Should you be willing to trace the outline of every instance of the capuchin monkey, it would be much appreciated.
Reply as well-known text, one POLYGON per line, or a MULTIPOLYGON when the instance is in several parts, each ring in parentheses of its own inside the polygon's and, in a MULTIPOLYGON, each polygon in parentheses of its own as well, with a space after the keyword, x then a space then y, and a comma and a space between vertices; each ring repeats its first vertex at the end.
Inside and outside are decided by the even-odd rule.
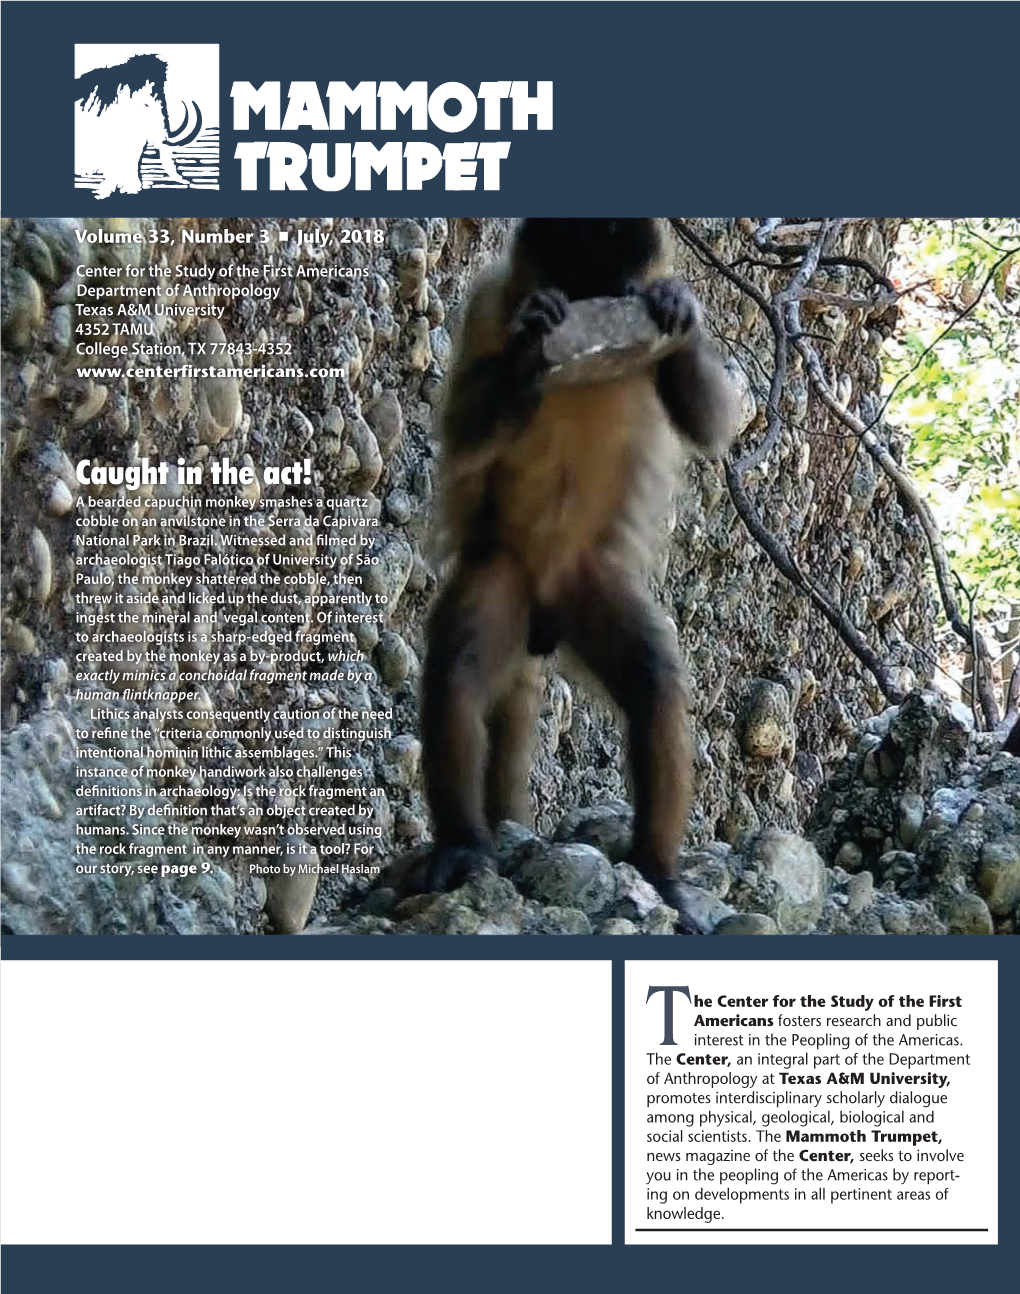
POLYGON ((518 227, 508 262, 476 281, 467 309, 443 416, 443 520, 453 564, 428 623, 422 699, 423 766, 436 837, 418 882, 425 891, 454 888, 492 859, 492 830, 503 818, 530 823, 528 780, 540 687, 540 658, 568 647, 603 684, 626 718, 634 805, 632 862, 668 901, 675 901, 674 871, 691 798, 690 698, 674 631, 646 589, 645 570, 668 504, 682 440, 707 456, 723 453, 734 432, 736 404, 720 359, 706 334, 698 302, 681 281, 659 276, 663 254, 660 224, 654 219, 527 219, 518 227), (665 335, 682 334, 680 349, 622 379, 544 390, 543 340, 565 317, 569 303, 589 298, 641 296, 654 323, 665 335))

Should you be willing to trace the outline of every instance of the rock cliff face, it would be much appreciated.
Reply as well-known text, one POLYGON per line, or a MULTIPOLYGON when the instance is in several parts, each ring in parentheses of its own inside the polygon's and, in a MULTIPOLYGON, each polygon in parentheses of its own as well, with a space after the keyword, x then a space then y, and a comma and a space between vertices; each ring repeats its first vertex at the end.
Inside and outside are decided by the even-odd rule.
MULTIPOLYGON (((437 583, 430 529, 438 448, 434 424, 460 302, 473 275, 502 251, 513 222, 465 219, 313 221, 7 221, 3 233, 3 877, 6 929, 29 931, 249 931, 300 928, 315 885, 286 882, 259 864, 322 867, 311 928, 447 929, 424 899, 396 918, 382 889, 363 902, 378 863, 427 842, 429 820, 420 785, 417 704, 424 618, 437 583), (78 284, 113 282, 114 330, 154 348, 147 377, 131 377, 90 347, 78 284), (112 622, 115 647, 137 629, 158 639, 155 657, 133 671, 113 663, 96 699, 79 699, 82 656, 112 622), (82 873, 80 846, 121 846, 125 873, 82 873), (329 869, 342 855, 341 805, 358 818, 359 870, 329 869), (187 486, 168 480, 130 487, 145 462, 199 470, 187 486), (83 516, 103 516, 101 561, 82 563, 83 516), (80 233, 142 233, 144 242, 79 242, 80 233), (211 466, 224 460, 247 473, 233 484, 215 484, 211 466), (137 864, 165 856, 180 866, 173 876, 142 872, 137 864), (331 715, 361 716, 342 744, 331 715), (97 780, 125 794, 80 794, 97 780), (80 482, 75 465, 87 458, 94 483, 80 482), (310 235, 349 239, 328 250, 310 235), (245 374, 220 375, 228 356, 245 374)), ((698 793, 690 834, 693 904, 680 923, 692 929, 857 930, 886 900, 862 905, 863 873, 893 884, 908 928, 960 928, 963 920, 946 896, 976 885, 999 928, 1012 919, 1011 881, 980 881, 999 867, 994 835, 970 862, 914 870, 938 878, 939 901, 915 920, 903 867, 880 860, 910 850, 883 800, 881 852, 819 820, 827 873, 809 847, 789 844, 839 760, 859 758, 857 728, 884 704, 872 681, 751 539, 734 513, 719 465, 691 462, 683 471, 654 584, 676 626, 694 679, 698 793)), ((556 665, 547 671, 533 788, 541 841, 509 827, 501 843, 506 872, 438 905, 463 930, 671 930, 671 918, 620 860, 626 824, 622 732, 608 708, 556 665)), ((784 432, 746 484, 763 518, 892 663, 904 691, 924 681, 931 620, 920 535, 886 482, 866 467, 793 365, 782 390, 784 432)), ((747 445, 764 427, 772 351, 765 319, 678 243, 676 269, 693 283, 744 387, 747 445)), ((882 331, 861 311, 829 304, 809 316, 832 381, 855 409, 874 409, 882 331)), ((881 266, 896 224, 874 220, 847 226, 839 250, 881 266)), ((736 221, 693 221, 704 241, 728 263, 747 250, 736 221)), ((846 296, 848 269, 832 269, 829 297, 846 296)))

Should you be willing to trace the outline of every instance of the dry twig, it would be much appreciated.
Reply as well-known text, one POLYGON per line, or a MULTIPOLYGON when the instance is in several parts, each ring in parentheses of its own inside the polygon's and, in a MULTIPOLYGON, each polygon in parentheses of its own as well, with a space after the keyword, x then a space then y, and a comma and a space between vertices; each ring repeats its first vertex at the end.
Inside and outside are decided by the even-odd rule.
MULTIPOLYGON (((764 221, 751 236, 761 252, 785 255, 795 238, 812 240, 806 247, 797 246, 802 259, 794 266, 787 258, 774 264, 741 258, 744 262, 774 269, 796 269, 789 283, 769 299, 733 265, 726 264, 686 222, 673 217, 670 224, 697 256, 758 305, 773 334, 773 370, 766 402, 767 420, 765 432, 757 447, 724 466, 733 504, 748 530, 786 578, 810 597, 844 642, 873 675, 884 695, 893 703, 903 696, 880 659, 845 614, 798 566, 790 551, 765 527, 743 485, 746 474, 766 460, 780 437, 783 423, 780 403, 788 372, 791 343, 801 357, 811 388, 829 411, 894 483, 905 505, 916 518, 928 544, 942 605, 952 628, 973 650, 975 687, 985 725, 992 729, 1000 718, 991 679, 990 653, 974 622, 973 611, 965 622, 951 586, 953 577, 934 516, 914 483, 874 433, 895 387, 868 424, 845 409, 831 389, 810 338, 800 327, 799 301, 804 299, 825 300, 830 304, 881 311, 895 299, 891 283, 865 262, 822 254, 845 220, 825 220, 802 225, 782 225, 780 217, 764 221), (844 263, 865 269, 885 292, 875 299, 841 298, 809 288, 810 280, 822 263, 844 263)), ((994 266, 974 302, 957 316, 950 328, 974 308, 994 275, 994 266)))

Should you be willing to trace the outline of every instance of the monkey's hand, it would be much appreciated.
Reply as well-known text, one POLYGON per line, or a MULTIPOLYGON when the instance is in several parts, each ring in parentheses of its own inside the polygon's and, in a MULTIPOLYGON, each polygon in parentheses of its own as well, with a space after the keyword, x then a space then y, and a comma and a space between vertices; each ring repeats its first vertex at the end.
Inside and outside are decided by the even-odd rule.
POLYGON ((511 322, 507 338, 506 353, 514 380, 524 383, 532 383, 538 380, 547 365, 543 352, 543 341, 566 317, 568 302, 566 296, 556 288, 530 294, 522 302, 511 322))
POLYGON ((640 294, 654 324, 666 336, 688 333, 699 325, 701 316, 699 303, 688 287, 680 279, 666 278, 653 281, 640 294))

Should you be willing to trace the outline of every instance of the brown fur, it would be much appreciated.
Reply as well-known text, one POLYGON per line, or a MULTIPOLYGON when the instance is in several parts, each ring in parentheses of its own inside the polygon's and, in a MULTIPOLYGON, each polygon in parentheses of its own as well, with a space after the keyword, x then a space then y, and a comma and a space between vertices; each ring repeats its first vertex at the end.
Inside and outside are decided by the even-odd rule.
POLYGON ((463 553, 475 531, 480 507, 492 506, 505 520, 502 537, 546 594, 584 553, 594 547, 624 553, 630 566, 645 568, 653 551, 681 456, 680 444, 650 380, 650 372, 595 386, 562 388, 546 393, 535 415, 522 433, 508 424, 482 445, 465 442, 457 379, 481 358, 499 355, 505 344, 507 327, 518 307, 535 285, 513 262, 487 274, 476 284, 465 314, 460 355, 449 385, 443 423, 444 459, 441 486, 442 545, 444 553, 463 553))
MULTIPOLYGON (((704 338, 698 314, 683 348, 664 370, 649 369, 621 380, 536 393, 525 415, 493 409, 493 382, 515 315, 532 293, 558 285, 539 281, 517 241, 511 262, 479 278, 466 311, 463 333, 444 412, 443 525, 453 568, 430 620, 422 712, 425 774, 440 861, 431 883, 441 886, 462 880, 463 864, 443 862, 443 850, 486 850, 491 829, 504 817, 529 818, 527 781, 539 678, 536 660, 527 653, 537 625, 553 644, 562 640, 604 684, 628 720, 635 803, 634 862, 665 891, 670 884, 690 802, 691 758, 687 716, 689 700, 675 634, 644 588, 643 572, 659 531, 679 457, 676 409, 691 410, 689 435, 701 448, 721 450, 731 434, 732 408, 721 366, 704 338)), ((645 265, 646 282, 658 266, 645 265)))

